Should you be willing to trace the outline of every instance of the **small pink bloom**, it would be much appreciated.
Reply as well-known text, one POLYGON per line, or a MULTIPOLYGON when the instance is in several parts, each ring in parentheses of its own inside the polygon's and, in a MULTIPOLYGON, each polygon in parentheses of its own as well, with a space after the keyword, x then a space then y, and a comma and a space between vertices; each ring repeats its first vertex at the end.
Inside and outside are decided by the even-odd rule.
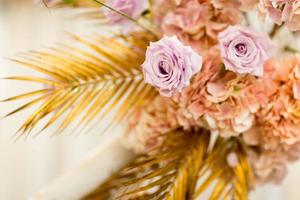
MULTIPOLYGON (((106 4, 118 11, 123 13, 135 19, 139 18, 144 10, 145 10, 147 1, 145 0, 106 0, 106 4)), ((123 16, 118 13, 111 10, 107 8, 105 8, 105 12, 104 10, 105 15, 111 24, 117 24, 122 25, 126 28, 130 29, 131 26, 132 28, 133 23, 123 16)))
POLYGON ((237 166, 239 164, 239 160, 237 154, 234 152, 230 152, 227 156, 226 158, 227 162, 228 165, 233 168, 237 166))
POLYGON ((170 37, 165 36, 160 40, 150 44, 147 50, 145 62, 142 65, 144 73, 145 81, 158 89, 162 95, 170 97, 174 92, 178 91, 180 92, 186 87, 190 84, 190 80, 193 75, 200 71, 202 64, 202 57, 200 56, 189 47, 184 45, 178 40, 176 36, 170 37))
POLYGON ((219 34, 219 38, 221 53, 226 69, 240 74, 252 74, 258 76, 263 76, 263 65, 266 60, 268 60, 274 51, 274 46, 272 41, 265 35, 240 26, 230 26, 224 31, 219 34))

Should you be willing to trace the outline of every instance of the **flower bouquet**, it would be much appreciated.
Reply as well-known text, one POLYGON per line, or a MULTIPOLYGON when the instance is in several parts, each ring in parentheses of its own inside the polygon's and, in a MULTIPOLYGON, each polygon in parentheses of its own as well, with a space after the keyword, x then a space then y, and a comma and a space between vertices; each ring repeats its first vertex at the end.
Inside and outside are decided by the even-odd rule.
POLYGON ((74 43, 51 48, 47 51, 33 51, 12 60, 44 75, 28 77, 20 76, 7 77, 8 79, 43 83, 42 89, 9 98, 3 101, 13 101, 28 98, 32 99, 7 115, 9 116, 33 106, 38 106, 18 130, 18 136, 27 136, 33 132, 39 133, 58 122, 56 134, 60 134, 72 125, 77 127, 75 131, 80 131, 95 123, 102 125, 98 133, 107 134, 118 124, 123 124, 124 145, 134 151, 137 155, 129 163, 88 194, 82 199, 172 199, 176 200, 209 198, 214 199, 248 199, 249 192, 262 184, 271 183, 280 183, 286 174, 288 163, 298 160, 300 152, 300 56, 296 47, 288 42, 282 42, 282 37, 292 37, 291 41, 296 41, 300 27, 300 0, 122 0, 39 0, 50 9, 58 7, 87 8, 86 12, 79 12, 86 18, 97 20, 101 30, 106 29, 107 33, 96 34, 86 37, 70 34, 74 43), (253 17, 259 19, 260 26, 253 22, 253 17))

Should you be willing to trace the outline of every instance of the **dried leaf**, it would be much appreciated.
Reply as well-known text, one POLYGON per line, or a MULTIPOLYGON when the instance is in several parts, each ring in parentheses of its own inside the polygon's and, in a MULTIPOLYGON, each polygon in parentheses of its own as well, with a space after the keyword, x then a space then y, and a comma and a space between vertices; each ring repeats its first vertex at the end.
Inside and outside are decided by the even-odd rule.
POLYGON ((209 135, 206 131, 196 132, 187 132, 179 130, 166 134, 166 140, 157 150, 157 148, 146 155, 141 155, 132 163, 110 179, 84 199, 146 199, 169 199, 180 200, 192 198, 197 179, 199 170, 202 165, 208 149, 209 139, 209 135), (171 142, 173 137, 177 138, 171 142))
POLYGON ((31 114, 19 130, 22 133, 29 133, 40 121, 48 116, 46 123, 41 130, 46 129, 60 119, 62 120, 57 133, 61 133, 64 130, 76 120, 80 121, 77 127, 81 125, 85 127, 93 121, 97 120, 97 123, 107 119, 107 115, 113 118, 104 129, 108 129, 114 124, 120 122, 145 103, 152 100, 157 94, 156 90, 150 86, 144 83, 142 71, 140 66, 143 61, 146 47, 150 41, 156 40, 155 36, 145 33, 133 33, 135 36, 116 36, 108 37, 96 35, 88 39, 73 35, 72 36, 79 46, 74 46, 62 45, 59 47, 51 48, 46 52, 40 52, 32 51, 22 55, 17 59, 13 59, 13 61, 45 75, 38 77, 9 77, 10 80, 28 81, 40 83, 43 83, 44 89, 35 91, 9 98, 3 101, 10 101, 28 98, 35 98, 24 105, 11 112, 7 116, 14 114, 29 107, 39 105, 35 112, 31 114), (137 41, 136 38, 143 38, 137 41))
POLYGON ((165 134, 164 142, 161 145, 145 155, 138 156, 131 164, 113 176, 85 198, 86 200, 99 199, 118 199, 122 200, 135 199, 152 199, 181 200, 200 199, 222 200, 225 199, 248 199, 248 194, 250 190, 252 181, 252 174, 244 152, 243 146, 238 139, 226 139, 218 138, 211 151, 209 147, 210 135, 207 131, 193 131, 189 132, 179 130, 165 134), (226 158, 229 153, 235 151, 238 157, 238 162, 236 166, 230 167, 227 163, 226 158), (205 196, 201 195, 205 192, 205 196))
POLYGON ((205 161, 205 165, 200 172, 198 187, 195 193, 194 199, 201 197, 201 195, 211 187, 214 187, 210 195, 210 200, 237 199, 246 200, 251 189, 253 181, 252 172, 246 156, 244 147, 238 138, 228 139, 223 139, 219 138, 212 151, 208 156, 205 161), (230 153, 234 153, 237 157, 237 162, 235 166, 229 166, 227 162, 227 157, 230 153))

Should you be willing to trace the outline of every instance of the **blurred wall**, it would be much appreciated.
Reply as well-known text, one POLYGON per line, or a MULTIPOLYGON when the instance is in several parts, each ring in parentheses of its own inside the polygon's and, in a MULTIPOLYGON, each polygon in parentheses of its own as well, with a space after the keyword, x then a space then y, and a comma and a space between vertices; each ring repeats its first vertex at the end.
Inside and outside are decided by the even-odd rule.
MULTIPOLYGON (((85 157, 90 150, 100 144, 104 137, 96 133, 97 132, 84 135, 72 136, 64 134, 57 137, 50 137, 51 133, 54 128, 48 130, 36 138, 30 138, 15 142, 11 139, 12 135, 31 111, 29 110, 0 121, 0 200, 18 200, 25 199, 59 175, 67 171, 85 157)), ((84 33, 92 28, 70 20, 66 21, 57 13, 47 9, 42 5, 34 5, 31 0, 0 0, 0 77, 11 75, 32 73, 31 71, 20 67, 2 58, 14 56, 16 52, 32 49, 39 49, 46 45, 50 45, 56 42, 67 40, 64 31, 80 33, 84 33)), ((300 200, 300 191, 298 188, 298 183, 300 179, 300 165, 299 163, 290 166, 290 172, 283 185, 279 187, 273 186, 266 186, 259 189, 251 196, 251 199, 264 200, 300 200)), ((19 93, 31 90, 37 86, 24 85, 16 82, 9 82, 0 80, 0 99, 19 93)), ((9 103, 0 103, 0 117, 17 106, 17 104, 9 103)))
MULTIPOLYGON (((46 131, 38 137, 25 140, 22 139, 16 142, 12 138, 13 134, 21 124, 33 110, 29 110, 0 121, 0 200, 20 200, 25 199, 33 194, 39 189, 75 165, 86 156, 88 152, 96 146, 104 138, 100 135, 95 133, 73 136, 64 134, 57 137, 51 137, 51 134, 55 128, 46 131)), ((55 13, 47 9, 42 5, 35 5, 29 0, 0 0, 0 78, 9 75, 32 74, 31 70, 23 68, 9 61, 4 58, 13 57, 19 52, 36 49, 42 49, 57 42, 63 42, 67 40, 65 33, 66 31, 80 33, 86 32, 81 25, 73 22, 67 23, 55 13)), ((23 93, 39 87, 38 85, 23 84, 19 82, 0 80, 0 100, 13 95, 23 93)), ((0 103, 0 117, 17 107, 21 105, 21 102, 13 103, 0 103)))

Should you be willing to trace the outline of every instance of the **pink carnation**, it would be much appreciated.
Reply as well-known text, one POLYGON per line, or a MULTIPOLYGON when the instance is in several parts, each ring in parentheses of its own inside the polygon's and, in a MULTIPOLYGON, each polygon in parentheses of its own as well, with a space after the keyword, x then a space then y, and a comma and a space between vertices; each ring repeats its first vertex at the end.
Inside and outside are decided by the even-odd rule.
POLYGON ((222 57, 225 65, 226 69, 241 74, 252 74, 258 76, 263 76, 263 66, 264 62, 270 58, 274 51, 274 46, 272 42, 266 35, 252 31, 252 30, 238 26, 230 26, 224 31, 219 34, 219 39, 222 57))
POLYGON ((190 80, 192 76, 200 71, 202 64, 202 57, 200 56, 189 47, 184 45, 175 37, 168 37, 164 36, 161 40, 150 44, 146 52, 146 57, 145 61, 142 65, 144 73, 145 81, 158 89, 162 95, 170 97, 175 92, 180 92, 186 87, 190 84, 190 80))
POLYGON ((169 99, 165 98, 161 96, 157 96, 151 103, 146 105, 140 109, 130 119, 128 134, 126 134, 125 138, 125 142, 128 147, 132 149, 137 153, 144 153, 151 150, 159 145, 163 142, 163 135, 179 127, 177 120, 177 106, 174 102, 169 99))
POLYGON ((262 137, 262 141, 264 148, 271 149, 275 149, 280 146, 291 145, 299 141, 300 141, 300 107, 299 94, 300 68, 300 55, 280 59, 275 59, 268 61, 265 65, 265 74, 261 81, 260 87, 263 87, 268 98, 268 102, 266 106, 262 107, 256 114, 256 117, 263 132, 262 137))
MULTIPOLYGON (((176 35, 183 43, 188 45, 199 52, 203 54, 211 47, 217 44, 217 37, 218 33, 225 29, 228 25, 232 25, 240 23, 242 19, 242 16, 240 12, 236 10, 235 3, 231 1, 224 4, 222 3, 218 4, 214 2, 207 1, 191 0, 183 0, 181 4, 176 7, 172 10, 168 10, 165 14, 161 23, 162 29, 166 35, 176 35)), ((167 6, 170 4, 165 4, 163 6, 167 6)))
POLYGON ((300 30, 300 1, 298 0, 260 0, 260 11, 263 17, 268 14, 273 20, 276 24, 280 25, 283 23, 285 23, 289 29, 293 31, 296 31, 300 30))

